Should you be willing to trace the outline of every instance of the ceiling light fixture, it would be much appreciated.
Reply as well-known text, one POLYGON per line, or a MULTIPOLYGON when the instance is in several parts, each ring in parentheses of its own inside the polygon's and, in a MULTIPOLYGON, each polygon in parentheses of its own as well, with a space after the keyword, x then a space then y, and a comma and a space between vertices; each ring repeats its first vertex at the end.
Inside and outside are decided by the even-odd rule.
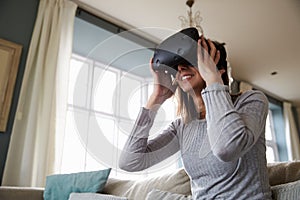
POLYGON ((276 71, 274 71, 270 73, 272 76, 277 75, 279 73, 276 71))
POLYGON ((184 16, 180 16, 178 17, 182 24, 182 28, 194 27, 198 29, 199 33, 199 34, 203 35, 203 29, 200 24, 202 20, 202 17, 200 15, 200 11, 197 11, 193 17, 192 8, 192 7, 194 3, 194 0, 187 0, 186 3, 186 4, 189 8, 189 10, 187 12, 188 16, 187 18, 184 16))

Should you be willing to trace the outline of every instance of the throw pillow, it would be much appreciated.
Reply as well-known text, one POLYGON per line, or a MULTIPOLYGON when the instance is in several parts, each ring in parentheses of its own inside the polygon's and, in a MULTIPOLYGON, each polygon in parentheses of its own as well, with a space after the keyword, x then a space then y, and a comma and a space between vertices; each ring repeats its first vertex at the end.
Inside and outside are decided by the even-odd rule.
POLYGON ((69 195, 73 192, 79 192, 77 193, 86 192, 90 192, 94 193, 102 191, 106 183, 111 170, 111 168, 103 170, 88 172, 83 172, 68 174, 59 174, 55 175, 47 176, 45 189, 44 194, 44 200, 69 200, 69 195))
POLYGON ((107 183, 103 191, 103 193, 126 197, 131 200, 138 200, 145 199, 147 195, 151 190, 156 189, 164 191, 168 191, 174 193, 186 195, 191 195, 190 180, 188 176, 183 168, 182 168, 175 171, 167 173, 163 175, 159 176, 146 178, 142 180, 121 180, 110 178, 107 183))
POLYGON ((298 200, 300 196, 300 180, 299 180, 297 181, 296 181, 284 184, 273 186, 271 187, 272 193, 272 198, 276 200, 298 200))
POLYGON ((154 189, 155 190, 150 191, 147 196, 146 199, 147 200, 192 200, 192 199, 191 195, 186 196, 188 195, 177 194, 165 191, 162 191, 154 189))
POLYGON ((120 197, 112 195, 103 194, 91 193, 71 193, 70 196, 69 200, 129 200, 125 197, 120 197))

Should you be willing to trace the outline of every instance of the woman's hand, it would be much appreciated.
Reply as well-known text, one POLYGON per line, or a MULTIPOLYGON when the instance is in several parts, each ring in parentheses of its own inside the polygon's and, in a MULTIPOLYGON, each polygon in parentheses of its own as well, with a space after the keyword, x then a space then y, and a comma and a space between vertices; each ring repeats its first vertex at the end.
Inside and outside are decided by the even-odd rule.
POLYGON ((145 108, 148 109, 158 109, 159 107, 162 103, 173 95, 177 87, 177 84, 172 84, 172 81, 171 74, 167 73, 154 71, 152 65, 152 58, 150 61, 150 69, 152 73, 154 80, 154 88, 152 93, 147 103, 145 108))
POLYGON ((200 74, 206 83, 207 86, 212 84, 215 83, 219 83, 223 84, 223 82, 221 76, 225 71, 226 70, 218 70, 216 66, 220 58, 220 53, 216 48, 212 41, 208 38, 206 43, 204 36, 200 36, 202 37, 198 40, 198 49, 197 53, 198 61, 198 69, 200 74), (208 52, 208 44, 210 48, 210 52, 208 52))

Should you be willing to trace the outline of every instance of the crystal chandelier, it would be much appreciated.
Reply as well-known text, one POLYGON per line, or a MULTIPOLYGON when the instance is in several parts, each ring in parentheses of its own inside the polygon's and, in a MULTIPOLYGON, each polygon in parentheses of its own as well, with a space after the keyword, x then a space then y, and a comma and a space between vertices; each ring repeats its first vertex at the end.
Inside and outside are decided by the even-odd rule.
POLYGON ((186 4, 189 8, 189 10, 187 12, 188 16, 187 18, 183 16, 179 16, 179 20, 181 20, 182 25, 182 28, 194 27, 198 29, 199 33, 199 34, 203 35, 203 30, 200 24, 201 20, 202 22, 202 17, 200 15, 200 11, 197 11, 193 17, 192 8, 192 7, 194 3, 194 0, 187 0, 186 3, 186 4))

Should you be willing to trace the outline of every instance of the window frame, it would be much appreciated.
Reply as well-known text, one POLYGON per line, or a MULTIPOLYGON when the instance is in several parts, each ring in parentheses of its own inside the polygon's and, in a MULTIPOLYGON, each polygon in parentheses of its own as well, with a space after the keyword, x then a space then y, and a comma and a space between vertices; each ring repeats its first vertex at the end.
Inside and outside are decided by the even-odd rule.
MULTIPOLYGON (((102 70, 108 70, 112 72, 117 74, 116 82, 121 79, 121 77, 125 76, 139 82, 141 87, 140 96, 140 104, 143 105, 145 104, 149 97, 148 89, 153 80, 149 78, 140 77, 134 74, 129 73, 121 69, 118 69, 111 67, 109 69, 103 64, 101 62, 86 58, 75 53, 74 52, 70 58, 83 63, 88 63, 88 88, 87 96, 85 100, 85 106, 80 106, 76 105, 74 101, 67 103, 67 111, 74 115, 76 111, 87 115, 88 121, 88 125, 93 113, 96 117, 106 118, 112 120, 114 123, 114 137, 117 138, 113 140, 113 144, 116 149, 113 153, 113 165, 112 176, 119 178, 125 178, 129 176, 132 178, 146 177, 147 176, 153 174, 153 172, 149 173, 151 169, 138 173, 128 174, 124 177, 124 172, 119 173, 118 164, 118 148, 120 148, 120 140, 119 133, 120 135, 122 130, 116 129, 120 123, 126 121, 130 122, 134 122, 136 120, 129 117, 131 116, 126 117, 122 116, 120 112, 120 106, 121 98, 117 98, 117 100, 113 106, 117 109, 112 113, 106 112, 102 112, 95 109, 92 104, 93 100, 91 99, 93 95, 91 94, 95 94, 93 82, 96 77, 94 76, 95 68, 99 68, 102 70)), ((85 162, 91 157, 86 149, 84 161, 85 162)), ((177 166, 170 165, 169 167, 176 169, 180 167, 180 163, 173 163, 177 166)), ((116 93, 120 94, 121 86, 117 86, 116 93)), ((89 168, 85 163, 83 171, 85 171, 89 168)), ((63 173, 69 173, 75 171, 66 171, 63 173)), ((67 167, 63 166, 62 169, 67 169, 67 167)), ((161 172, 157 172, 154 174, 163 173, 161 172)), ((63 163, 67 164, 66 162, 63 163)))

